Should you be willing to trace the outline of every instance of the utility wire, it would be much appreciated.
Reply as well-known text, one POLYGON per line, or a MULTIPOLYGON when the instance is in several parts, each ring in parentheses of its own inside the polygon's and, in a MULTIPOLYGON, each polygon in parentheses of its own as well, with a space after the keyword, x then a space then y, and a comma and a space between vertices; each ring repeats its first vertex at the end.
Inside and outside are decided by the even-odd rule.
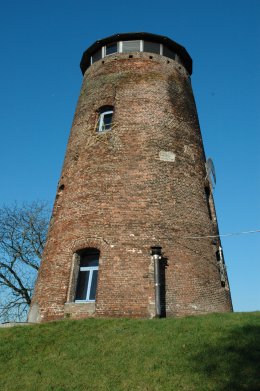
POLYGON ((199 236, 186 236, 183 238, 192 239, 209 238, 215 238, 222 237, 235 236, 245 234, 260 233, 260 230, 253 230, 249 231, 245 231, 234 233, 230 233, 217 235, 199 236))

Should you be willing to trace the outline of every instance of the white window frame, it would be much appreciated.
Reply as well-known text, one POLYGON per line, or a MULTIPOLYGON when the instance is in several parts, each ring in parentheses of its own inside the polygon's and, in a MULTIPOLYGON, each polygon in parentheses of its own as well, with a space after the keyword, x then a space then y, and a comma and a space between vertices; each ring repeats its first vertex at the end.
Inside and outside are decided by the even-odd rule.
POLYGON ((119 41, 118 52, 121 53, 122 53, 123 43, 123 41, 119 41))
POLYGON ((89 299, 91 287, 92 285, 93 271, 98 271, 99 266, 88 266, 86 267, 81 267, 79 268, 79 272, 84 271, 89 271, 90 273, 89 272, 88 282, 88 286, 86 295, 86 299, 79 300, 75 300, 75 303, 91 302, 95 302, 95 300, 91 300, 89 299))
POLYGON ((98 125, 97 131, 99 132, 103 132, 111 130, 111 126, 109 129, 103 129, 104 123, 104 119, 105 115, 112 114, 113 116, 113 110, 108 110, 106 111, 105 111, 99 114, 98 125))
POLYGON ((160 43, 160 55, 163 55, 163 44, 160 43))

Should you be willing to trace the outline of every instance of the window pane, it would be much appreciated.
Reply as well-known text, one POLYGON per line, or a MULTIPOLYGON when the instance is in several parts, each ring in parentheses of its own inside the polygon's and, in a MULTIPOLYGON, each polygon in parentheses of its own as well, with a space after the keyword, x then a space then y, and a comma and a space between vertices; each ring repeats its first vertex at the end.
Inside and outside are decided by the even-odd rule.
POLYGON ((104 129, 101 130, 107 130, 111 128, 112 121, 112 117, 113 113, 108 113, 110 114, 104 114, 103 119, 103 125, 104 129))
POLYGON ((163 55, 172 59, 175 59, 175 53, 171 50, 169 49, 165 46, 163 46, 163 55))
POLYGON ((145 41, 144 44, 144 52, 148 52, 160 54, 160 45, 159 43, 149 42, 145 41))
POLYGON ((79 274, 78 278, 76 295, 75 299, 78 300, 86 300, 87 291, 88 287, 89 277, 89 271, 80 271, 79 274))
POLYGON ((117 43, 113 43, 106 45, 106 55, 109 55, 117 52, 118 51, 117 48, 117 43))
POLYGON ((80 263, 80 267, 97 266, 98 266, 98 262, 99 256, 98 254, 84 254, 82 255, 81 256, 80 263))
POLYGON ((93 272, 90 291, 89 298, 89 300, 95 300, 97 285, 97 280, 98 272, 97 270, 93 270, 93 272))
POLYGON ((92 55, 92 63, 93 63, 101 59, 102 57, 102 49, 100 49, 92 55))
POLYGON ((101 132, 106 130, 110 130, 111 128, 112 123, 113 111, 109 110, 111 111, 104 111, 100 113, 99 118, 97 130, 99 132, 101 132))
POLYGON ((140 40, 136 41, 126 41, 122 43, 122 51, 125 52, 140 52, 140 40))

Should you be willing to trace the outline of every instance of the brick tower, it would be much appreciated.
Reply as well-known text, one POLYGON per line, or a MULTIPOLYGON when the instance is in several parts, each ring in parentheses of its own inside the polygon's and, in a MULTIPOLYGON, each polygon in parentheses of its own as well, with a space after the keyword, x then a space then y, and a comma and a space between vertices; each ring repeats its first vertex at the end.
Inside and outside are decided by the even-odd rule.
POLYGON ((96 42, 84 52, 80 65, 84 78, 67 148, 65 159, 59 183, 47 240, 28 319, 37 322, 57 319, 65 317, 78 318, 93 316, 119 316, 134 317, 179 316, 212 312, 232 311, 232 304, 218 230, 211 186, 205 167, 205 155, 190 80, 192 69, 192 60, 184 48, 167 37, 146 33, 127 33, 112 36, 96 42))

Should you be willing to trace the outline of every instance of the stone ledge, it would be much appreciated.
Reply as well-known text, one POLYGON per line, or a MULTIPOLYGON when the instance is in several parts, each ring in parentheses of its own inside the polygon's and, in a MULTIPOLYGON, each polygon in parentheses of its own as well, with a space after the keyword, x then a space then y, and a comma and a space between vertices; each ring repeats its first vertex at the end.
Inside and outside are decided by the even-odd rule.
POLYGON ((78 303, 72 302, 66 302, 64 306, 64 313, 65 317, 77 318, 85 315, 88 316, 93 315, 95 312, 95 302, 78 303))

